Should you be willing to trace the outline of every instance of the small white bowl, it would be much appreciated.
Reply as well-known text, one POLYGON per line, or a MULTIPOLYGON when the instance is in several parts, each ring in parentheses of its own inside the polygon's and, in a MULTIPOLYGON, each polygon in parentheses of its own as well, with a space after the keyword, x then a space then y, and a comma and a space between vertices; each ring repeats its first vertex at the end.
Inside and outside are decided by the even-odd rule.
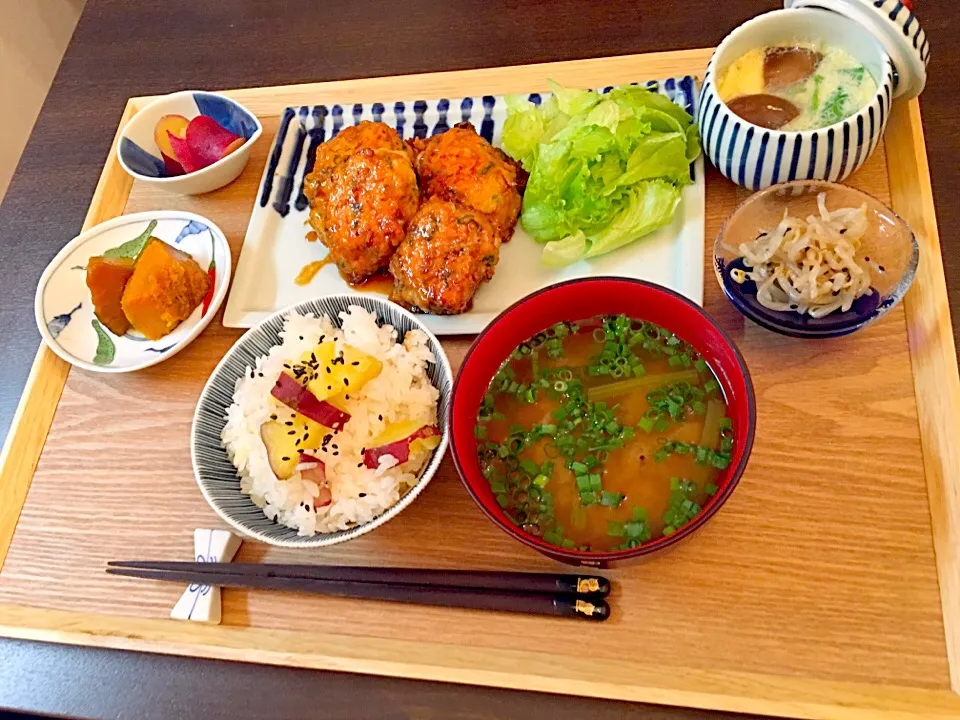
POLYGON ((885 129, 895 91, 894 66, 886 51, 870 31, 854 20, 838 13, 814 8, 800 8, 771 11, 746 22, 728 35, 713 54, 705 75, 699 103, 698 122, 705 154, 722 174, 739 185, 755 190, 786 181, 809 179, 841 181, 861 166, 875 149, 885 129), (747 122, 731 111, 720 98, 716 88, 716 81, 734 61, 750 50, 764 46, 793 43, 798 41, 822 42, 843 49, 861 62, 877 82, 877 94, 859 112, 831 126, 807 131, 785 131, 769 129, 747 122))
POLYGON ((191 433, 191 456, 196 480, 204 497, 220 518, 244 535, 271 545, 294 548, 310 548, 334 545, 360 537, 399 515, 424 489, 438 470, 449 443, 449 418, 453 379, 451 367, 441 344, 419 318, 386 299, 369 294, 358 293, 323 296, 291 306, 272 315, 245 333, 226 354, 214 370, 202 391, 195 413, 191 433), (289 313, 327 315, 336 325, 340 324, 339 313, 347 311, 350 306, 359 306, 376 316, 379 324, 389 324, 397 330, 400 338, 409 330, 418 329, 427 336, 428 345, 436 360, 427 367, 427 376, 439 392, 438 425, 442 431, 441 441, 415 485, 392 506, 369 522, 336 532, 302 536, 296 530, 270 519, 240 488, 240 479, 223 446, 221 435, 226 422, 226 410, 232 403, 237 380, 274 346, 281 343, 280 332, 289 313))
POLYGON ((88 230, 67 243, 43 272, 35 295, 35 316, 40 333, 50 349, 67 362, 90 371, 106 373, 118 373, 136 371, 169 359, 193 341, 209 324, 226 296, 231 272, 231 254, 228 242, 220 229, 208 219, 192 213, 179 211, 149 211, 115 218, 88 230), (170 334, 155 342, 131 331, 123 336, 114 335, 96 320, 89 291, 86 284, 86 267, 88 260, 141 235, 154 220, 158 223, 150 234, 191 255, 214 279, 213 293, 209 305, 202 304, 170 334))
POLYGON ((124 127, 118 142, 118 158, 122 167, 134 178, 176 193, 191 195, 206 193, 221 188, 236 179, 247 164, 252 147, 262 133, 262 126, 256 116, 240 104, 221 94, 202 91, 180 91, 158 98, 141 109, 124 127), (245 138, 246 142, 234 152, 202 169, 179 176, 167 176, 161 153, 154 139, 154 129, 161 116, 178 113, 189 120, 201 114, 210 117, 230 131, 245 138))

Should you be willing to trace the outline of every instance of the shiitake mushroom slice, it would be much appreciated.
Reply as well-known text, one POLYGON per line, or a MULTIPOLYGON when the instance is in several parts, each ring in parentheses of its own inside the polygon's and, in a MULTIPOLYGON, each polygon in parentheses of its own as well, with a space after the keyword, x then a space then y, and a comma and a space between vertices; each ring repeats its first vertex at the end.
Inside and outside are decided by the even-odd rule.
POLYGON ((766 89, 770 91, 781 89, 811 77, 824 57, 822 53, 802 47, 778 47, 767 48, 764 55, 763 72, 766 89))
POLYGON ((798 116, 800 112, 796 106, 788 100, 769 94, 763 94, 740 95, 727 103, 730 110, 743 119, 758 126, 770 129, 779 129, 798 116))

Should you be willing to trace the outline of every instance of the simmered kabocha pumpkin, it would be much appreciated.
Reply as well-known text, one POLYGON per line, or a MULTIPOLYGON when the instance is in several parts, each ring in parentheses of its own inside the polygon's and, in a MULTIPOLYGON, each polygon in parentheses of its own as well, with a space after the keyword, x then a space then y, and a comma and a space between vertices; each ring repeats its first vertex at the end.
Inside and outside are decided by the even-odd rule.
POLYGON ((203 299, 209 289, 210 279, 190 255, 171 246, 156 238, 152 238, 139 256, 136 265, 123 293, 122 310, 134 328, 152 341, 161 338, 173 331, 181 322, 188 318, 203 299))
POLYGON ((121 306, 121 300, 126 286, 134 271, 135 260, 127 257, 114 257, 96 256, 89 259, 86 272, 86 283, 90 291, 96 317, 105 327, 118 336, 124 335, 129 330, 131 325, 121 306))

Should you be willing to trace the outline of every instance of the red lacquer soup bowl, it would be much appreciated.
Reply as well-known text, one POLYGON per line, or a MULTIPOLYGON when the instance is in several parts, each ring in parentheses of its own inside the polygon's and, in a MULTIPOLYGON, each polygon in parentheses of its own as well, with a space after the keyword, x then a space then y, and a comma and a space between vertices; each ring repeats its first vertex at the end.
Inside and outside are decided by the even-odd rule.
POLYGON ((756 413, 754 391, 746 364, 733 342, 700 307, 676 293, 661 286, 637 280, 604 277, 571 281, 551 286, 518 301, 495 319, 476 339, 464 359, 453 388, 450 437, 454 463, 467 490, 488 517, 505 532, 530 547, 557 560, 576 565, 605 566, 657 552, 688 538, 708 521, 730 497, 746 467, 755 435, 756 413), (480 468, 474 431, 480 406, 491 379, 517 346, 560 321, 575 321, 599 315, 622 314, 666 328, 694 347, 710 366, 719 381, 727 406, 727 415, 733 423, 734 443, 730 465, 713 481, 719 488, 694 519, 669 536, 651 539, 634 548, 614 551, 583 551, 555 546, 513 524, 503 512, 480 468))

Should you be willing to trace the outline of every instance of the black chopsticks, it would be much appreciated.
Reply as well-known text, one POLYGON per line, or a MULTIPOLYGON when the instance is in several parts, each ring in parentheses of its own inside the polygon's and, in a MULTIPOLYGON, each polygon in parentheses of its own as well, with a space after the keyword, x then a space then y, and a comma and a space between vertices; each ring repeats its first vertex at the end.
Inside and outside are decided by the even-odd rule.
POLYGON ((269 589, 322 594, 351 598, 363 598, 428 605, 557 616, 601 621, 608 617, 611 611, 604 598, 610 591, 609 581, 602 576, 586 575, 478 571, 296 565, 283 564, 114 561, 108 563, 107 573, 122 576, 226 587, 269 589))

